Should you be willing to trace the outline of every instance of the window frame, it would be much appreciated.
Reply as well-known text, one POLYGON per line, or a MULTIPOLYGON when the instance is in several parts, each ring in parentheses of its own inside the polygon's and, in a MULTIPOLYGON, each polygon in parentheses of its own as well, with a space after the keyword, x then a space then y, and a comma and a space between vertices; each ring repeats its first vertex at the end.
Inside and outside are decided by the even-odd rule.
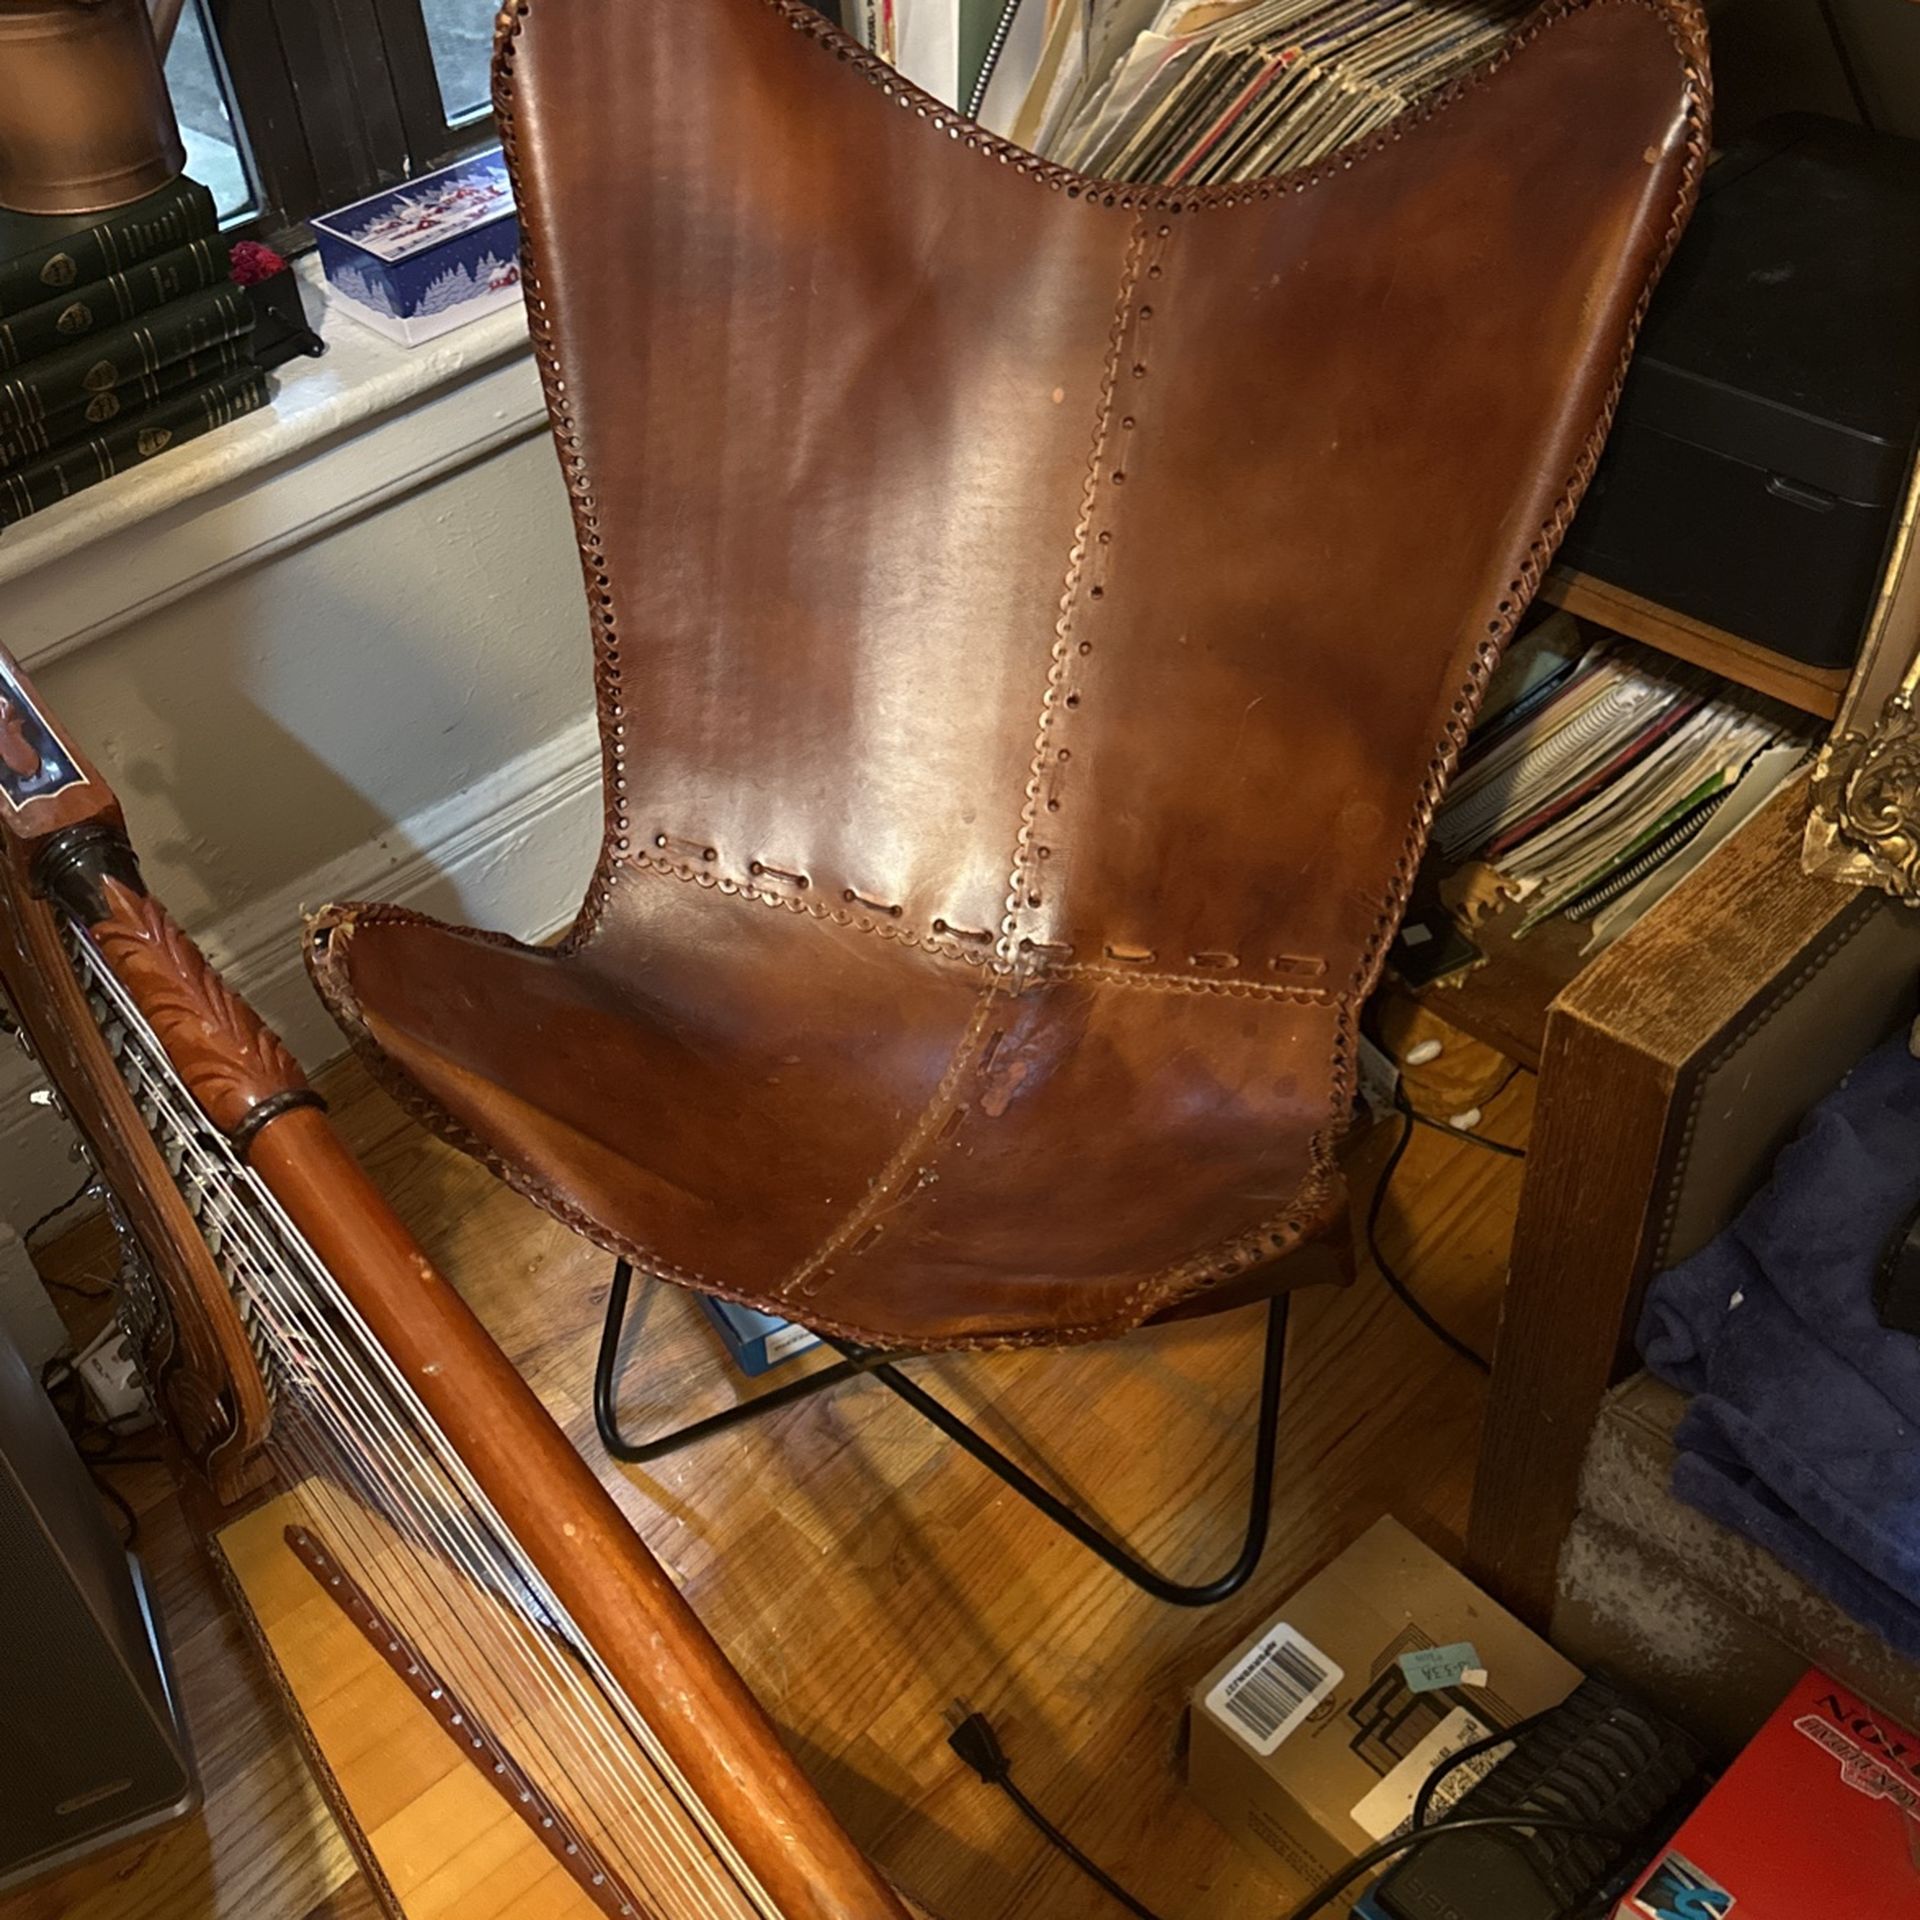
POLYGON ((491 143, 495 136, 490 110, 450 123, 442 102, 421 0, 204 0, 208 36, 256 182, 256 205, 232 227, 264 238, 284 252, 312 245, 308 219, 432 170, 491 143))
POLYGON ((381 20, 387 58, 404 135, 415 157, 414 170, 419 173, 445 164, 496 138, 490 96, 463 120, 450 119, 446 108, 425 17, 423 0, 371 0, 381 20))

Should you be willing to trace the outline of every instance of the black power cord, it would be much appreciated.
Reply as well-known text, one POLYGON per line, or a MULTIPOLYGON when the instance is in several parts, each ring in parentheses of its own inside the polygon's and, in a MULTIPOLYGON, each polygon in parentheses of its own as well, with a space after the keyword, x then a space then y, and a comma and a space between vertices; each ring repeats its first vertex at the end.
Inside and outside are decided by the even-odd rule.
POLYGON ((1491 1361, 1444 1325, 1417 1296, 1381 1252, 1378 1235, 1379 1220, 1394 1176, 1415 1134, 1415 1115, 1402 1090, 1396 1086, 1394 1099, 1403 1127, 1376 1183, 1364 1220, 1364 1232, 1368 1253, 1387 1287, 1417 1320, 1444 1345, 1483 1374, 1491 1374, 1491 1361))
MULTIPOLYGON (((1474 1830, 1526 1833, 1541 1831, 1580 1833, 1624 1844, 1634 1837, 1592 1822, 1543 1814, 1518 1813, 1444 1818, 1430 1826, 1416 1825, 1362 1853, 1286 1915, 1284 1920, 1314 1920, 1355 1883, 1377 1868, 1445 1834, 1474 1830)), ((1157 1915, 1076 1846, 1013 1784, 1011 1763, 985 1715, 955 1704, 959 1719, 949 1737, 949 1747, 987 1784, 997 1787, 1047 1841, 1137 1920, 1161 1920, 1157 1915)), ((1430 1776, 1422 1794, 1461 1761, 1485 1747, 1506 1743, 1534 1724, 1528 1721, 1454 1755, 1430 1776)))
POLYGON ((115 1420, 102 1420, 93 1410, 76 1365, 64 1356, 56 1356, 44 1365, 39 1381, 101 1497, 116 1509, 124 1524, 122 1545, 131 1552, 141 1535, 138 1512, 104 1473, 107 1467, 163 1464, 160 1454, 126 1450, 127 1436, 115 1420))
POLYGON ((19 1235, 22 1242, 30 1245, 37 1234, 53 1221, 77 1205, 93 1188, 98 1177, 93 1171, 89 1170, 74 1191, 64 1200, 49 1208, 19 1235))
MULTIPOLYGON (((1402 1133, 1392 1150, 1376 1184, 1365 1216, 1364 1231, 1369 1255, 1391 1293, 1443 1344, 1483 1374, 1491 1374, 1491 1361, 1441 1323, 1384 1256, 1379 1244, 1378 1225, 1392 1180, 1411 1143, 1416 1126, 1425 1126, 1450 1138, 1505 1157, 1525 1160, 1526 1149, 1489 1139, 1426 1114, 1413 1106, 1397 1076, 1392 1091, 1393 1104, 1402 1122, 1402 1133)), ((1522 1070, 1516 1062, 1482 1100, 1483 1104, 1499 1097, 1522 1070)))
MULTIPOLYGON (((1403 1063, 1395 1059, 1396 1078, 1393 1089, 1394 1104, 1416 1124, 1425 1126, 1450 1138, 1502 1156, 1520 1159, 1528 1157, 1525 1148, 1490 1139, 1414 1107, 1406 1094, 1403 1063)), ((1523 1070, 1518 1062, 1510 1062, 1506 1071, 1493 1087, 1478 1097, 1477 1107, 1483 1110, 1505 1092, 1523 1070)))
MULTIPOLYGON (((1516 1834, 1543 1831, 1580 1833, 1625 1844, 1633 1837, 1591 1822, 1548 1815, 1485 1815, 1427 1821, 1439 1784, 1462 1763, 1517 1740, 1551 1716, 1543 1712, 1462 1748, 1433 1770, 1420 1788, 1409 1829, 1366 1851, 1289 1913, 1284 1920, 1312 1920, 1364 1876, 1445 1833, 1476 1829, 1516 1834)), ((1044 1838, 1137 1920, 1160 1918, 1073 1843, 1012 1781, 1012 1765, 985 1716, 956 1703, 957 1721, 949 1737, 949 1747, 984 1783, 997 1787, 1044 1838)), ((1392 1098, 1403 1127, 1375 1186, 1365 1219, 1365 1236, 1370 1256, 1390 1290, 1437 1339, 1484 1374, 1491 1371, 1490 1361, 1439 1321, 1384 1258, 1378 1244, 1378 1224, 1388 1190, 1420 1124, 1502 1156, 1525 1159, 1526 1149, 1486 1139, 1416 1110, 1397 1080, 1392 1098)), ((1486 1098, 1496 1098, 1521 1071, 1515 1064, 1486 1098)))
POLYGON ((1090 1859, 1024 1795, 1011 1779, 1011 1764, 986 1717, 957 1703, 954 1711, 962 1716, 948 1738, 950 1747, 985 1783, 998 1787, 1033 1826, 1084 1874, 1139 1920, 1158 1920, 1158 1916, 1090 1859))
POLYGON ((1528 1151, 1521 1147, 1487 1138, 1469 1130, 1441 1120, 1412 1108, 1407 1108, 1408 1116, 1418 1125, 1425 1126, 1452 1139, 1504 1157, 1525 1160, 1528 1151))
POLYGON ((1418 1791, 1412 1811, 1411 1824, 1416 1830, 1428 1827, 1430 1812, 1440 1784, 1462 1765, 1500 1747, 1519 1740, 1552 1719, 1560 1708, 1554 1707, 1524 1718, 1508 1728, 1472 1742, 1456 1750, 1432 1770, 1418 1791))
MULTIPOLYGON (((76 1206, 95 1190, 98 1176, 90 1170, 67 1198, 43 1213, 18 1236, 31 1255, 35 1238, 45 1228, 76 1206)), ((84 1285, 68 1280, 41 1275, 42 1284, 85 1301, 109 1298, 115 1290, 112 1284, 84 1285)))

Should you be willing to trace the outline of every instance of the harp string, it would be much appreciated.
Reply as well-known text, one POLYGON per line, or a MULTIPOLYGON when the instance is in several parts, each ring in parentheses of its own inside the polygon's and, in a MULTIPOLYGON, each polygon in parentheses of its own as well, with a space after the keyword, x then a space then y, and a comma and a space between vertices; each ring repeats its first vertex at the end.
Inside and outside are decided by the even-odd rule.
MULTIPOLYGON (((362 1582, 396 1623, 430 1623, 410 1636, 433 1653, 435 1663, 500 1737, 524 1725, 522 1740, 540 1739, 575 1790, 575 1806, 593 1806, 589 1783, 580 1779, 567 1747, 529 1714, 526 1694, 516 1696, 504 1685, 505 1672, 516 1671, 558 1704, 576 1736, 593 1738, 539 1659, 544 1645, 493 1591, 500 1569, 480 1563, 485 1544, 452 1538, 422 1490, 423 1470, 418 1459, 396 1458, 392 1440, 380 1434, 385 1409, 367 1406, 359 1384, 349 1376, 343 1397, 279 1395, 277 1428, 284 1427, 283 1451, 305 1468, 306 1497, 327 1507, 327 1532, 366 1576, 362 1582), (366 1514, 382 1514, 401 1534, 399 1542, 383 1538, 366 1514), (470 1593, 432 1577, 443 1568, 465 1577, 470 1593), (362 1504, 330 1497, 328 1479, 339 1480, 362 1504), (432 1558, 407 1550, 415 1541, 425 1546, 432 1558)), ((602 1743, 583 1748, 586 1764, 606 1775, 602 1743)), ((297 1343, 298 1328, 276 1328, 286 1349, 297 1343)), ((601 1786, 619 1792, 622 1783, 602 1777, 601 1786)))
MULTIPOLYGON (((449 1658, 445 1643, 416 1628, 409 1635, 416 1645, 431 1644, 438 1677, 455 1692, 467 1710, 478 1715, 491 1741, 541 1788, 569 1851, 621 1890, 622 1898, 642 1903, 647 1914, 708 1911, 745 1915, 738 1893, 708 1875, 695 1880, 686 1857, 661 1835, 625 1833, 604 1818, 595 1819, 589 1790, 574 1777, 574 1796, 564 1801, 529 1747, 535 1741, 554 1754, 554 1766, 572 1778, 565 1754, 513 1695, 510 1683, 491 1679, 510 1665, 529 1668, 524 1649, 511 1641, 490 1658, 482 1647, 465 1673, 449 1658), (672 1907, 658 1908, 654 1901, 668 1899, 672 1907)), ((368 1521, 374 1500, 357 1501, 350 1470, 345 1495, 336 1493, 324 1473, 310 1474, 302 1493, 316 1511, 315 1525, 345 1564, 356 1567, 356 1576, 391 1621, 431 1615, 442 1633, 461 1615, 449 1607, 449 1596, 410 1555, 368 1521), (397 1564, 397 1572, 384 1581, 369 1577, 397 1564)), ((331 1457, 328 1449, 312 1449, 303 1439, 300 1450, 315 1463, 331 1457)))
MULTIPOLYGON (((365 1436, 393 1423, 391 1413, 350 1363, 343 1371, 330 1364, 329 1346, 339 1348, 339 1335, 297 1289, 258 1287, 261 1280, 275 1275, 279 1262, 245 1211, 228 1206, 224 1225, 251 1240, 267 1255, 265 1267, 246 1262, 256 1288, 254 1307, 279 1335, 276 1370, 284 1381, 289 1362, 295 1363, 311 1393, 311 1405, 327 1408, 325 1395, 314 1390, 328 1384, 347 1388, 348 1404, 344 1414, 337 1413, 328 1421, 336 1460, 350 1466, 379 1508, 379 1485, 367 1474, 367 1463, 380 1457, 367 1451, 365 1436), (306 1325, 280 1326, 276 1310, 306 1317, 306 1325)), ((497 1551, 490 1554, 456 1504, 452 1512, 466 1538, 449 1533, 439 1512, 420 1498, 418 1490, 424 1471, 431 1483, 432 1469, 415 1451, 415 1458, 403 1465, 392 1463, 383 1483, 404 1514, 408 1508, 433 1543, 470 1577, 474 1595, 498 1611, 500 1604, 492 1589, 501 1573, 497 1551)), ((605 1776, 604 1756, 608 1751, 631 1754, 629 1744, 606 1738, 615 1732, 601 1718, 598 1738, 581 1726, 575 1703, 593 1707, 574 1676, 551 1652, 543 1635, 533 1641, 546 1658, 537 1677, 554 1698, 553 1679, 560 1678, 559 1703, 583 1738, 580 1756, 605 1776)), ((396 1619, 414 1618, 427 1628, 422 1639, 435 1639, 446 1614, 445 1597, 429 1622, 410 1598, 402 1598, 379 1576, 382 1556, 373 1553, 368 1571, 386 1599, 394 1600, 396 1619)), ((195 1187, 217 1199, 225 1196, 216 1176, 219 1171, 193 1134, 184 1131, 178 1143, 184 1159, 194 1160, 195 1187)), ((718 1911, 742 1912, 737 1891, 721 1887, 716 1876, 714 1889, 690 1885, 678 1890, 709 1910, 715 1893, 724 1890, 730 1903, 718 1911)), ((149 1098, 172 1110, 174 1092, 143 1065, 140 1070, 149 1098)), ((526 1630, 517 1621, 513 1639, 495 1645, 525 1665, 526 1630)), ((632 1788, 624 1778, 603 1776, 603 1786, 630 1800, 632 1788)), ((475 1679, 484 1687, 491 1678, 489 1666, 483 1660, 475 1679)), ((230 1241, 229 1259, 241 1257, 230 1241)), ((667 1855, 669 1865, 679 1866, 678 1856, 667 1855)), ((641 1831, 652 1837, 643 1817, 641 1831)), ((404 1433, 397 1434, 401 1445, 407 1445, 404 1433)), ((640 1775, 643 1791, 651 1785, 640 1775)), ((647 1796, 658 1802, 657 1790, 647 1796)))
MULTIPOLYGON (((420 1482, 434 1479, 431 1463, 417 1453, 412 1461, 395 1461, 391 1441, 368 1448, 366 1437, 394 1424, 391 1411, 355 1369, 332 1366, 327 1350, 340 1336, 298 1291, 272 1285, 277 1263, 261 1268, 230 1242, 226 1254, 256 1285, 251 1304, 264 1325, 275 1330, 274 1371, 284 1386, 290 1366, 296 1366, 309 1392, 305 1398, 283 1397, 285 1411, 310 1420, 316 1407, 324 1413, 330 1446, 323 1452, 294 1443, 293 1450, 315 1485, 324 1484, 324 1467, 333 1465, 359 1484, 374 1512, 382 1509, 382 1490, 397 1513, 411 1516, 446 1559, 468 1576, 472 1596, 512 1625, 495 1640, 493 1652, 526 1669, 529 1637, 524 1620, 512 1617, 492 1590, 502 1568, 455 1505, 452 1511, 466 1538, 450 1533, 438 1512, 420 1496, 420 1482), (346 1388, 344 1409, 329 1405, 322 1387, 346 1388), (282 1324, 281 1316, 288 1313, 308 1324, 282 1324)), ((349 1502, 336 1502, 333 1517, 360 1547, 369 1589, 442 1658, 448 1650, 438 1639, 449 1615, 464 1623, 468 1616, 442 1592, 436 1605, 421 1606, 418 1572, 412 1589, 402 1592, 385 1575, 385 1566, 418 1569, 418 1559, 367 1550, 364 1524, 348 1520, 349 1502)), ((598 1730, 582 1727, 576 1703, 592 1708, 592 1700, 541 1634, 533 1634, 530 1642, 546 1659, 535 1664, 534 1679, 560 1706, 582 1740, 578 1757, 602 1774, 601 1786, 631 1800, 631 1784, 605 1766, 607 1753, 632 1753, 601 1715, 598 1730)), ((689 1882, 681 1856, 660 1849, 643 1816, 636 1833, 681 1884, 674 1891, 698 1904, 687 1911, 744 1914, 737 1888, 713 1875, 711 1886, 689 1882)), ((208 1158, 190 1135, 177 1141, 185 1157, 197 1159, 194 1187, 214 1204, 225 1206, 224 1226, 258 1241, 258 1228, 217 1186, 209 1186, 208 1158)), ((480 1662, 460 1679, 461 1691, 491 1692, 498 1668, 483 1653, 480 1662)), ((591 1806, 590 1790, 574 1776, 567 1755, 549 1734, 546 1742, 562 1775, 573 1781, 581 1801, 591 1806)), ((151 1100, 170 1105, 172 1092, 143 1065, 138 1070, 151 1100)), ((507 1725, 526 1720, 528 1703, 523 1698, 510 1704, 507 1725)), ((566 1836, 591 1860, 598 1850, 571 1828, 566 1836)), ((655 1787, 649 1796, 659 1810, 666 1805, 655 1787)))
MULTIPOLYGON (((392 1622, 426 1622, 409 1632, 493 1737, 537 1781, 544 1771, 527 1753, 528 1742, 538 1741, 574 1792, 565 1806, 549 1791, 569 1846, 592 1865, 612 1857, 635 1893, 670 1890, 684 1902, 712 1904, 711 1889, 688 1882, 685 1862, 643 1829, 637 1853, 628 1851, 627 1836, 596 1815, 591 1783, 580 1778, 563 1740, 530 1713, 525 1692, 516 1694, 505 1676, 511 1671, 553 1697, 553 1680, 536 1659, 540 1640, 487 1589, 485 1571, 454 1564, 454 1549, 410 1499, 405 1465, 393 1462, 387 1449, 348 1448, 338 1441, 339 1415, 316 1415, 313 1406, 287 1398, 278 1403, 288 1416, 282 1451, 303 1468, 302 1495, 318 1512, 318 1529, 392 1622), (371 1515, 407 1520, 410 1503, 436 1559, 423 1561, 410 1540, 385 1536, 371 1515), (435 1574, 472 1577, 472 1594, 435 1574), (482 1620, 472 1617, 472 1601, 480 1602, 482 1620), (330 1482, 338 1480, 348 1497, 339 1497, 330 1482)), ((587 1763, 606 1775, 598 1746, 584 1748, 587 1763)), ((569 1701, 560 1699, 564 1716, 580 1731, 569 1701)), ((722 1911, 744 1913, 736 1896, 730 1896, 722 1911)), ((619 1793, 623 1782, 606 1777, 602 1787, 619 1793)))
MULTIPOLYGON (((579 1801, 595 1801, 574 1770, 582 1766, 633 1813, 619 1851, 631 1869, 648 1857, 665 1862, 685 1912, 719 1917, 754 1912, 777 1919, 777 1910, 675 1768, 651 1729, 581 1636, 396 1368, 265 1186, 235 1159, 173 1074, 140 1012, 82 935, 77 949, 85 974, 128 1034, 118 1058, 168 1128, 182 1181, 192 1165, 191 1201, 214 1214, 219 1233, 208 1238, 284 1391, 307 1418, 290 1444, 322 1485, 344 1474, 380 1511, 383 1495, 466 1576, 461 1585, 479 1598, 484 1627, 468 1620, 462 1607, 425 1608, 417 1555, 370 1552, 366 1523, 349 1521, 344 1499, 328 1518, 350 1536, 375 1592, 400 1626, 423 1629, 423 1650, 438 1661, 448 1611, 478 1648, 481 1632, 517 1672, 532 1679, 538 1700, 510 1699, 501 1738, 554 1705, 575 1738, 570 1743, 543 1729, 542 1740, 579 1801), (509 1609, 496 1589, 508 1571, 539 1605, 545 1624, 509 1609), (594 1688, 553 1651, 548 1625, 558 1625, 590 1670, 594 1688), (688 1824, 707 1842, 696 1854, 683 1843, 688 1824), (342 1336, 343 1324, 363 1351, 351 1353, 342 1336), (641 1770, 636 1742, 653 1765, 641 1770)), ((497 1703, 506 1685, 482 1656, 474 1680, 479 1691, 497 1703)), ((600 1849, 571 1829, 567 1836, 594 1857, 600 1849)))

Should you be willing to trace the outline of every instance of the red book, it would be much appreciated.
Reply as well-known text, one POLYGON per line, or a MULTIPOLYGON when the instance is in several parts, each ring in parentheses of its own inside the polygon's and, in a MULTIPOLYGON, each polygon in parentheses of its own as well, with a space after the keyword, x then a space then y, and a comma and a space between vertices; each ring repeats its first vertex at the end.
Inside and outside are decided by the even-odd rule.
POLYGON ((1803 1679, 1678 1832, 1616 1913, 1616 1920, 1904 1920, 1920 1915, 1920 1738, 1824 1674, 1814 1670, 1803 1679))

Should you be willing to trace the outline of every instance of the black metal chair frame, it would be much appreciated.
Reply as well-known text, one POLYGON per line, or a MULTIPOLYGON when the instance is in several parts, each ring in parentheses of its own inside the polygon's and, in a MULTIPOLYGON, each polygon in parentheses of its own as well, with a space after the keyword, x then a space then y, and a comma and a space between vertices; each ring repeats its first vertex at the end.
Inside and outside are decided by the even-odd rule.
POLYGON ((1172 1581, 1119 1543, 1043 1485, 905 1373, 887 1351, 826 1340, 842 1357, 834 1364, 747 1401, 641 1441, 630 1440, 621 1429, 617 1401, 621 1344, 632 1296, 633 1268, 624 1259, 615 1264, 595 1370, 593 1403, 596 1426, 609 1455, 626 1463, 647 1464, 716 1435, 862 1377, 878 1381, 1037 1509, 1133 1584, 1168 1604, 1198 1608, 1220 1603, 1244 1587, 1258 1566, 1269 1535, 1288 1320, 1288 1294, 1275 1294, 1268 1307, 1248 1525, 1237 1559, 1215 1579, 1194 1584, 1172 1581))

